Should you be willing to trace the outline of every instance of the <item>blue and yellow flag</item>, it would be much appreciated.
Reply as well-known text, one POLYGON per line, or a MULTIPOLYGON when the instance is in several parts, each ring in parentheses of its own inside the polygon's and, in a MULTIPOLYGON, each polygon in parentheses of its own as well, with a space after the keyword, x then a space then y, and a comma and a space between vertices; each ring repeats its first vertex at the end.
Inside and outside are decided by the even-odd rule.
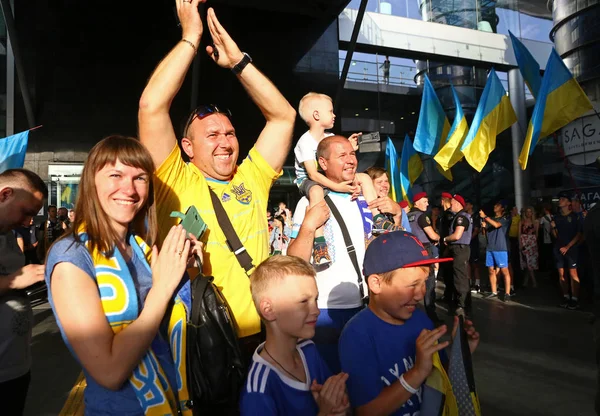
MULTIPOLYGON (((450 124, 441 104, 430 81, 425 74, 424 81, 424 86, 418 123, 415 135, 414 148, 419 152, 430 155, 435 155, 443 146, 450 130, 450 124)), ((442 175, 449 180, 453 180, 450 171, 446 171, 436 164, 436 166, 442 175)))
POLYGON ((386 145, 385 162, 386 170, 388 174, 390 182, 390 197, 395 201, 400 201, 402 197, 401 179, 400 172, 400 164, 397 153, 396 149, 391 139, 388 136, 386 145))
POLYGON ((529 157, 533 152, 539 139, 547 136, 594 108, 587 96, 555 50, 553 49, 550 55, 546 68, 539 93, 528 128, 523 147, 519 158, 519 162, 522 169, 526 169, 529 157))
POLYGON ((496 136, 516 122, 517 118, 505 90, 494 69, 492 69, 490 73, 480 100, 469 132, 460 150, 469 164, 475 169, 480 172, 486 164, 490 154, 495 149, 496 143, 496 136))
POLYGON ((540 67, 538 63, 522 42, 518 39, 509 31, 509 33, 512 43, 514 52, 519 68, 524 80, 533 96, 537 99, 541 85, 540 67))
POLYGON ((28 144, 29 130, 10 136, 0 140, 0 173, 8 169, 21 168, 23 167, 28 144))
POLYGON ((441 103, 438 98, 432 85, 427 76, 424 76, 424 86, 418 123, 415 135, 414 145, 414 149, 419 152, 429 155, 433 155, 437 153, 440 147, 440 143, 445 140, 450 130, 450 124, 443 110, 441 103))
POLYGON ((402 151, 400 165, 400 181, 402 198, 412 204, 412 192, 411 187, 423 171, 423 164, 418 154, 415 150, 412 141, 407 134, 405 138, 402 151))
POLYGON ((451 85, 456 111, 456 115, 446 142, 440 151, 436 154, 434 158, 438 165, 444 170, 449 171, 451 167, 455 165, 463 156, 460 149, 468 132, 468 126, 467 121, 457 94, 453 86, 451 85))

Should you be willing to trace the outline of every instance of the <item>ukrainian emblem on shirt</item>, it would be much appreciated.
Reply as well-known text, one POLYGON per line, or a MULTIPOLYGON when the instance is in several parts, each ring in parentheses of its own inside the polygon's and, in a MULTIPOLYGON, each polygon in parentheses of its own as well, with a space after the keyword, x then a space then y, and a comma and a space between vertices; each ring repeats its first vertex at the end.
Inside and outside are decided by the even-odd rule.
POLYGON ((572 218, 569 216, 568 215, 567 220, 569 223, 572 221, 572 218))
POLYGON ((234 195, 235 194, 237 201, 245 205, 249 205, 252 200, 252 193, 251 191, 246 189, 244 183, 239 184, 241 185, 232 185, 231 191, 234 195))

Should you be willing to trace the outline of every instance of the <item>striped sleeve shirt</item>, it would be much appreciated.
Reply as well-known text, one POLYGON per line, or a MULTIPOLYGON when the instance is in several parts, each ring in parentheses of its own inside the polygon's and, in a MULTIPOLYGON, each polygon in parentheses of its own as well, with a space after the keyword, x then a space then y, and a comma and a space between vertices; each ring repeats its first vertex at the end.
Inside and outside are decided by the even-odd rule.
POLYGON ((263 416, 267 415, 306 416, 317 415, 318 408, 310 390, 311 381, 316 379, 318 384, 323 384, 327 378, 331 375, 326 365, 320 356, 313 342, 308 340, 298 342, 297 348, 304 365, 306 376, 306 382, 301 382, 292 378, 278 367, 272 365, 260 356, 264 343, 259 346, 255 352, 251 366, 241 394, 240 409, 242 416, 263 416))

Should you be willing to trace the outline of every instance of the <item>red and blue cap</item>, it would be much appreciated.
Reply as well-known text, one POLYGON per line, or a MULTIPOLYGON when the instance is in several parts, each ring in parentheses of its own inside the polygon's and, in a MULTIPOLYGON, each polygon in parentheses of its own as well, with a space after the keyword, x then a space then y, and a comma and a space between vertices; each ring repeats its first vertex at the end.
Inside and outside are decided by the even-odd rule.
POLYGON ((432 258, 417 237, 412 234, 405 231, 395 231, 381 235, 370 243, 366 251, 363 264, 363 273, 366 276, 388 272, 396 269, 423 266, 438 263, 452 261, 452 258, 432 258))

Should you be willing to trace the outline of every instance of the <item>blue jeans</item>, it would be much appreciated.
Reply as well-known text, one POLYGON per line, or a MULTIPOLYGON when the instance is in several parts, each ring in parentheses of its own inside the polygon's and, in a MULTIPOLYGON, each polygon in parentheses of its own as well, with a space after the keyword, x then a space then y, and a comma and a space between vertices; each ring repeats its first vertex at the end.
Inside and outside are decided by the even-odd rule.
POLYGON ((342 331, 347 322, 357 313, 364 308, 361 307, 349 309, 320 309, 320 314, 317 320, 316 327, 316 331, 313 340, 322 358, 326 363, 333 375, 341 372, 341 365, 339 361, 338 342, 342 331))

